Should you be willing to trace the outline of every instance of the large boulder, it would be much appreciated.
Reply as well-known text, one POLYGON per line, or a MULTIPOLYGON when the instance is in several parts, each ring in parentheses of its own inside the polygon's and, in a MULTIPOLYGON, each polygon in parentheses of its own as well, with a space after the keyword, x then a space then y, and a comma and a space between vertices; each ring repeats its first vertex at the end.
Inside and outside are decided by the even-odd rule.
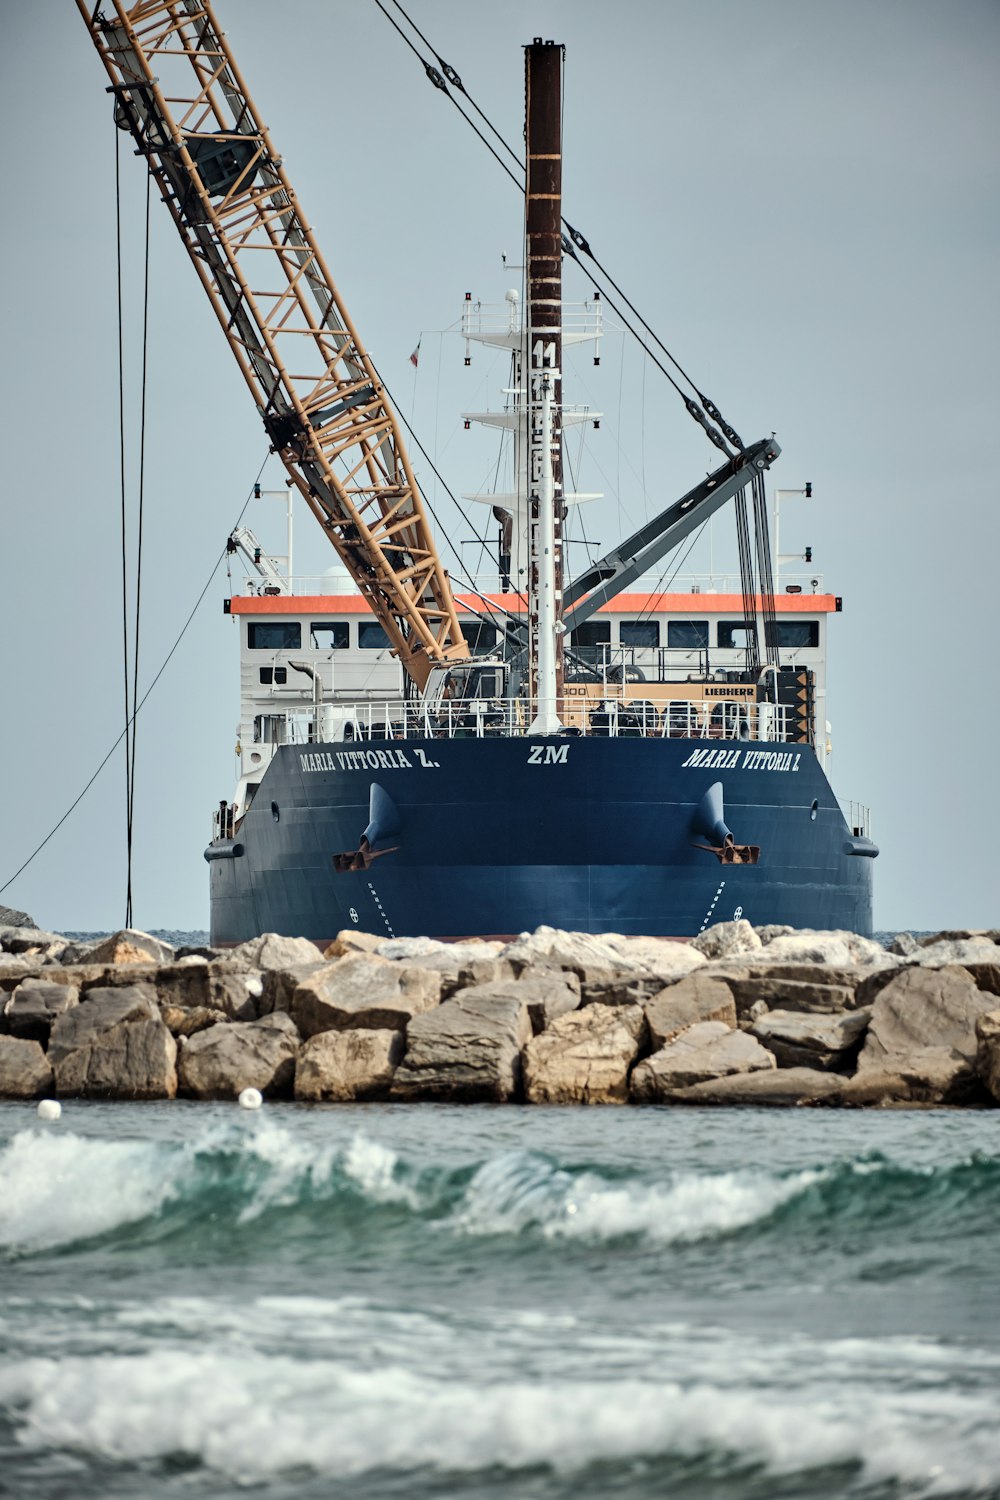
POLYGON ((521 1049, 533 1034, 528 1003, 520 985, 468 988, 436 1009, 415 1015, 407 1027, 407 1054, 393 1077, 392 1098, 407 1099, 424 1097, 462 1101, 506 1101, 518 1095, 521 1079, 521 1049))
POLYGON ((44 931, 32 926, 0 926, 0 947, 3 951, 24 956, 33 956, 45 961, 53 961, 65 951, 69 941, 60 935, 44 931))
POLYGON ((10 993, 26 978, 38 976, 42 967, 40 958, 27 954, 16 954, 4 951, 0 953, 0 990, 10 993))
POLYGON ((293 938, 273 933, 266 933, 236 946, 230 950, 229 957, 235 962, 247 969, 261 970, 293 968, 300 965, 317 964, 321 957, 318 946, 306 938, 293 938))
POLYGON ((524 933, 503 949, 500 956, 510 963, 517 974, 536 965, 546 968, 560 968, 575 973, 582 982, 611 979, 630 968, 613 945, 612 936, 568 932, 542 925, 532 933, 524 933))
POLYGON ((1000 1103, 1000 1009, 995 1009, 978 1016, 976 1023, 977 1048, 976 1069, 978 1076, 993 1099, 1000 1103))
POLYGON ((263 978, 260 971, 248 971, 235 965, 227 958, 222 960, 207 962, 179 962, 157 968, 151 978, 161 1005, 215 1010, 234 1020, 246 1021, 257 1019, 260 1012, 263 978))
POLYGON ((587 1104, 624 1103, 628 1097, 628 1073, 647 1040, 646 1022, 641 1006, 603 1006, 594 1004, 557 1018, 548 1029, 529 1042, 522 1057, 526 1101, 538 1104, 582 1103, 587 1104))
POLYGON ((374 950, 379 957, 437 973, 441 982, 440 999, 448 998, 459 989, 514 977, 513 967, 499 957, 503 943, 478 939, 461 942, 447 943, 424 938, 383 939, 374 950))
POLYGON ((935 941, 920 946, 905 962, 924 968, 939 968, 956 965, 983 964, 990 966, 1000 965, 1000 950, 990 937, 983 935, 970 936, 942 937, 935 941))
POLYGON ((470 939, 464 941, 446 942, 425 937, 411 938, 381 938, 374 950, 379 956, 390 960, 431 967, 457 970, 464 964, 498 956, 505 945, 498 940, 470 939))
POLYGON ((859 1070, 892 1068, 896 1061, 928 1048, 955 1050, 971 1062, 975 1058, 977 1047, 975 1028, 977 1018, 995 1007, 993 997, 980 991, 970 975, 960 965, 938 969, 906 968, 885 986, 874 1002, 866 1041, 859 1058, 859 1070))
POLYGON ((254 1022, 222 1022, 190 1037, 182 1048, 179 1057, 179 1084, 181 1092, 199 1098, 236 1099, 244 1088, 254 1087, 267 1097, 291 1096, 294 1084, 296 1059, 301 1039, 296 1025, 287 1014, 277 1013, 254 1022))
POLYGON ((45 1047, 48 1043, 54 1020, 78 1003, 79 993, 75 986, 54 984, 39 978, 30 978, 21 983, 4 1006, 6 1029, 12 1036, 36 1041, 45 1047))
POLYGON ((317 952, 316 961, 284 968, 271 968, 261 971, 253 971, 243 976, 249 991, 253 994, 257 1017, 280 1011, 290 1012, 295 991, 299 986, 327 965, 317 952))
POLYGON ((405 1030, 413 1017, 436 1007, 440 1002, 441 976, 434 971, 359 953, 341 958, 320 968, 299 983, 290 1001, 289 1011, 305 1038, 325 1031, 355 1028, 405 1030))
POLYGON ((51 1031, 47 1058, 54 1072, 56 1091, 59 1095, 143 1100, 175 1097, 177 1086, 175 1039, 162 1021, 153 992, 148 985, 137 985, 91 990, 82 1002, 55 1018, 51 1031))
POLYGON ((396 1069, 404 1054, 405 1045, 402 1033, 394 1030, 354 1030, 321 1032, 307 1040, 300 1050, 296 1066, 294 1091, 296 1099, 313 1102, 342 1102, 383 1098, 388 1095, 396 1069))
POLYGON ((967 1059, 946 1049, 925 1048, 898 1062, 894 1067, 864 1069, 851 1077, 839 1079, 839 1087, 829 1102, 836 1105, 871 1108, 962 1106, 988 1102, 988 1096, 967 1059))
POLYGON ((860 1044, 870 1018, 870 1010, 857 1010, 834 1015, 798 1012, 778 1009, 756 1019, 751 1028, 753 1035, 774 1054, 780 1068, 809 1067, 825 1070, 842 1070, 852 1059, 860 1044))
POLYGON ((732 1029, 723 1022, 709 1021, 696 1024, 677 1035, 663 1048, 637 1065, 632 1075, 631 1092, 634 1101, 640 1103, 660 1102, 671 1091, 732 1074, 771 1070, 776 1067, 774 1055, 746 1032, 732 1029))
POLYGON ((705 956, 697 950, 694 944, 667 938, 632 936, 616 937, 612 939, 613 945, 632 972, 644 973, 660 978, 664 984, 672 983, 703 967, 706 962, 705 956))
POLYGON ((661 976, 663 983, 679 979, 705 962, 704 957, 687 944, 660 938, 627 936, 620 934, 600 934, 574 933, 541 925, 533 934, 524 934, 503 949, 500 956, 510 962, 518 973, 537 964, 550 968, 561 968, 576 974, 584 984, 612 981, 624 976, 661 976))
POLYGON ((0 1035, 0 1098, 32 1098, 51 1093, 53 1085, 52 1069, 38 1041, 9 1036, 0 1035))
POLYGON ((680 1088, 663 1088, 657 1101, 662 1104, 714 1106, 741 1106, 790 1107, 838 1102, 843 1079, 835 1075, 808 1068, 789 1068, 728 1075, 680 1088))
POLYGON ((27 963, 27 971, 15 977, 0 965, 0 991, 7 990, 10 994, 27 978, 42 978, 46 983, 71 986, 81 995, 87 987, 107 987, 117 977, 123 983, 143 982, 155 973, 155 967, 120 970, 108 965, 60 964, 42 967, 31 960, 25 960, 7 955, 0 955, 0 960, 10 959, 11 963, 27 963))
POLYGON ((94 946, 89 952, 88 961, 94 963, 124 965, 156 963, 161 964, 173 962, 174 950, 172 946, 150 934, 132 929, 125 929, 109 935, 94 946))
POLYGON ((0 929, 8 927, 15 928, 28 928, 37 929, 37 925, 29 915, 22 911, 10 908, 0 902, 0 929))
POLYGON ((715 923, 693 939, 690 946, 699 951, 708 959, 726 957, 735 953, 759 951, 762 947, 761 938, 746 919, 715 923))
POLYGON ((524 971, 519 979, 508 978, 464 988, 459 994, 467 994, 474 990, 481 995, 504 996, 527 1006, 533 1034, 539 1034, 561 1015, 577 1009, 580 1005, 580 982, 576 975, 562 970, 540 970, 536 971, 524 971))
POLYGON ((820 931, 802 929, 773 938, 766 946, 768 958, 800 962, 845 965, 872 963, 883 964, 887 956, 879 943, 846 930, 820 931))
POLYGON ((976 1021, 995 1006, 995 998, 978 990, 971 976, 960 966, 937 968, 907 967, 890 981, 875 1000, 865 1042, 858 1059, 857 1078, 860 1082, 876 1074, 905 1079, 910 1098, 920 1102, 962 1103, 978 1093, 976 1021))
POLYGON ((736 1028, 737 1015, 732 993, 727 983, 704 972, 696 972, 663 990, 644 1007, 651 1047, 655 1051, 659 1050, 683 1030, 700 1022, 718 1021, 730 1028, 736 1028))
POLYGON ((855 989, 847 985, 795 979, 763 972, 725 977, 732 992, 740 1019, 748 1016, 752 1008, 762 1002, 768 1009, 777 1008, 789 1011, 836 1014, 850 1008, 854 1005, 855 989))
POLYGON ((323 958, 330 961, 356 953, 375 953, 382 939, 380 936, 353 929, 340 930, 323 951, 323 958))

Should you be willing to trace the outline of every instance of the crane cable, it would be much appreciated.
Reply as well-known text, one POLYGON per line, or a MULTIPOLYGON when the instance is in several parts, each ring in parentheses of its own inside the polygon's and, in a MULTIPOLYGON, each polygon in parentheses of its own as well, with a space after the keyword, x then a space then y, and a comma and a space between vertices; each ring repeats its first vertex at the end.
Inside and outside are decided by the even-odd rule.
MULTIPOLYGON (((731 458, 744 451, 744 444, 736 431, 726 420, 714 401, 702 392, 637 309, 593 251, 585 235, 570 224, 563 215, 562 222, 567 232, 563 237, 563 251, 580 264, 579 250, 598 269, 697 397, 697 402, 686 394, 661 361, 647 346, 643 345, 647 357, 651 359, 683 401, 690 416, 701 425, 710 441, 731 458), (729 444, 736 446, 736 454, 730 451, 729 444)), ((434 56, 439 68, 424 58, 380 0, 375 0, 376 5, 421 63, 430 82, 445 94, 522 193, 524 185, 497 152, 448 88, 448 82, 463 95, 523 174, 524 166, 517 154, 472 98, 457 71, 441 57, 398 0, 391 0, 408 24, 434 56)), ((643 343, 637 330, 603 287, 595 280, 595 288, 638 342, 643 343)))
POLYGON ((120 132, 116 127, 115 174, 119 424, 120 514, 121 535, 126 784, 126 838, 127 860, 125 926, 131 927, 133 919, 133 893, 132 870, 137 738, 133 706, 138 700, 139 647, 141 607, 148 345, 150 220, 151 180, 147 174, 144 228, 141 387, 139 433, 139 460, 135 587, 135 609, 130 662, 128 608, 127 505, 125 411, 124 304, 120 175, 120 132), (130 663, 132 670, 131 686, 129 680, 130 663))
POLYGON ((116 302, 117 308, 120 522, 121 544, 122 631, 123 649, 126 794, 126 881, 125 926, 131 928, 133 917, 132 863, 135 797, 136 737, 134 706, 138 695, 139 637, 141 607, 142 558, 149 294, 150 179, 147 175, 143 253, 143 283, 141 393, 139 432, 139 462, 134 624, 130 651, 128 607, 128 552, 124 324, 124 291, 120 156, 121 133, 116 124, 115 137, 116 302))
MULTIPOLYGON (((377 378, 390 404, 446 494, 466 524, 478 536, 482 550, 499 565, 499 557, 494 558, 490 543, 480 535, 471 517, 461 504, 439 470, 410 422, 406 417, 376 365, 371 361, 377 378)), ((453 546, 452 550, 457 566, 455 570, 458 577, 483 604, 488 614, 499 623, 510 616, 510 612, 497 605, 481 592, 467 575, 462 559, 453 546)), ((447 531, 427 495, 422 493, 423 502, 441 533, 447 537, 447 531)), ((525 596, 517 590, 514 594, 526 604, 525 596)), ((478 610, 472 609, 473 613, 482 618, 478 610)))
MULTIPOLYGON (((135 702, 130 718, 110 747, 78 795, 34 850, 16 871, 0 887, 1 895, 34 860, 80 803, 121 743, 134 729, 135 720, 149 698, 178 648, 219 569, 228 556, 228 545, 216 560, 199 594, 174 642, 142 697, 135 702)), ((239 526, 271 455, 269 448, 239 514, 228 535, 239 526)))

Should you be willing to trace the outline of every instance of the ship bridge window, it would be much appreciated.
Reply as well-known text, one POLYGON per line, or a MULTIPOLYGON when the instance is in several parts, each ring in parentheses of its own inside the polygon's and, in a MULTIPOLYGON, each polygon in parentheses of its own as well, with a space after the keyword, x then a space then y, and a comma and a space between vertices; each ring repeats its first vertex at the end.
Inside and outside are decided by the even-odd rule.
POLYGON ((660 643, 660 629, 659 622, 650 620, 623 620, 619 623, 619 638, 621 645, 642 648, 658 648, 660 643))
POLYGON ((667 626, 667 647, 694 650, 707 650, 709 645, 709 629, 707 620, 670 620, 667 626))
POLYGON ((474 654, 486 654, 491 652, 495 649, 497 638, 497 632, 494 626, 478 621, 461 623, 462 634, 469 646, 470 652, 474 654))
POLYGON ((754 624, 745 620, 719 621, 718 627, 717 644, 720 649, 746 650, 753 636, 754 624))
POLYGON ((391 643, 382 625, 376 621, 360 621, 358 628, 359 639, 358 644, 361 649, 388 649, 391 643))
POLYGON ((301 625, 299 621, 264 622, 251 620, 248 624, 248 648, 259 650, 301 649, 301 625))
POLYGON ((349 621, 332 621, 330 622, 312 622, 310 626, 310 645, 314 648, 328 650, 348 649, 350 644, 349 621))
POLYGON ((780 648, 819 648, 819 620, 775 620, 776 634, 769 621, 764 627, 768 646, 775 644, 780 648))
POLYGON ((259 679, 261 684, 268 685, 285 685, 287 681, 287 669, 283 667, 261 667, 259 671, 259 679))
POLYGON ((569 645, 571 650, 584 661, 592 663, 606 662, 610 654, 611 628, 610 621, 589 621, 579 626, 571 633, 569 645))

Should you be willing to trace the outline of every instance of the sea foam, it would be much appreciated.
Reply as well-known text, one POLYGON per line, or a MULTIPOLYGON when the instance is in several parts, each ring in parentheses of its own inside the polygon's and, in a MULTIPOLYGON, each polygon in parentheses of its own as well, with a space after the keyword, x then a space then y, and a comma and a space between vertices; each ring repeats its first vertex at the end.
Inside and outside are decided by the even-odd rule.
POLYGON ((944 1495, 959 1489, 981 1492, 1000 1474, 1000 1443, 992 1400, 960 1391, 897 1392, 859 1380, 850 1388, 815 1376, 798 1389, 752 1387, 655 1378, 458 1381, 397 1364, 362 1370, 345 1360, 165 1349, 154 1355, 29 1360, 0 1374, 0 1401, 14 1416, 23 1448, 72 1449, 117 1462, 161 1460, 179 1455, 247 1483, 294 1468, 343 1477, 381 1469, 473 1472, 538 1466, 573 1472, 600 1460, 711 1458, 717 1471, 759 1468, 777 1476, 844 1465, 868 1482, 907 1483, 920 1495, 944 1495))
POLYGON ((154 1214, 176 1191, 175 1184, 161 1172, 162 1148, 143 1142, 114 1142, 32 1129, 18 1132, 0 1152, 0 1248, 15 1253, 53 1247, 93 1237, 154 1214))
POLYGON ((523 1153, 510 1153, 485 1162, 474 1174, 450 1222, 456 1229, 473 1234, 504 1234, 535 1230, 548 1239, 607 1241, 633 1235, 658 1244, 684 1243, 725 1234, 767 1218, 780 1205, 799 1195, 817 1181, 821 1173, 811 1169, 780 1176, 753 1169, 713 1174, 676 1173, 668 1182, 649 1183, 636 1176, 626 1181, 613 1181, 592 1170, 573 1174, 552 1166, 543 1158, 523 1153))

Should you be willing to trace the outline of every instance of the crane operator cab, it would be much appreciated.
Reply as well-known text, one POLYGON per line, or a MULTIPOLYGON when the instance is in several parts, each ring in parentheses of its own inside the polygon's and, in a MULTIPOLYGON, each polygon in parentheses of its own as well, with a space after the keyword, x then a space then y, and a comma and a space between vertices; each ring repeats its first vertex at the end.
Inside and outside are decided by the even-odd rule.
POLYGON ((486 704, 504 699, 508 664, 496 657, 434 664, 424 688, 423 706, 431 710, 445 709, 448 704, 460 705, 486 704))
POLYGON ((422 713, 431 717, 436 727, 435 731, 448 737, 477 737, 503 735, 510 732, 509 719, 510 705, 504 701, 509 665, 498 658, 478 658, 434 665, 424 689, 422 713))

